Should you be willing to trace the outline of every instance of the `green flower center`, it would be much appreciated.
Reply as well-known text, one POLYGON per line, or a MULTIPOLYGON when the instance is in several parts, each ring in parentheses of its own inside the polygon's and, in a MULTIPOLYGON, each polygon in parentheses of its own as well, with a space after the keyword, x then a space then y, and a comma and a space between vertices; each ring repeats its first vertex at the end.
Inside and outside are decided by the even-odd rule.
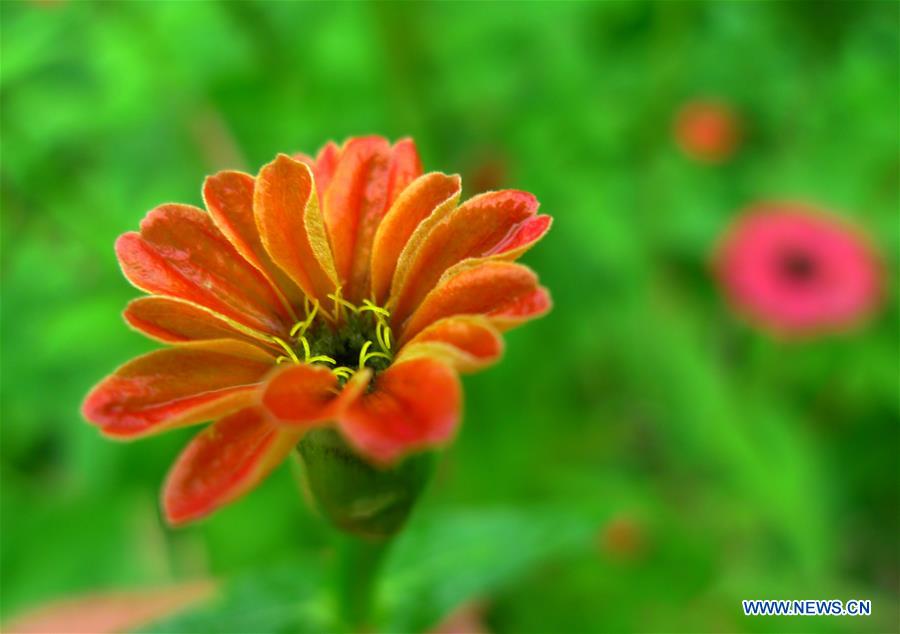
POLYGON ((342 384, 357 371, 367 367, 378 373, 388 368, 393 359, 392 349, 393 341, 392 331, 389 325, 390 312, 368 300, 357 306, 340 297, 339 292, 329 296, 334 302, 334 312, 329 314, 321 310, 317 302, 306 302, 306 318, 294 324, 287 340, 273 336, 274 341, 286 352, 275 360, 280 364, 289 362, 326 365, 337 376, 342 384))

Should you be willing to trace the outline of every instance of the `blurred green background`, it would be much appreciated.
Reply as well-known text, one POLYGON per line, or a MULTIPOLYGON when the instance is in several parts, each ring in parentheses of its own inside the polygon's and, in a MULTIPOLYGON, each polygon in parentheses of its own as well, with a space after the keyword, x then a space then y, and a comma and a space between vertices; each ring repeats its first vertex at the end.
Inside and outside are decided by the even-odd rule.
POLYGON ((724 631, 887 632, 899 627, 898 320, 895 286, 900 240, 898 229, 898 7, 894 2, 723 2, 407 4, 1 2, 0 97, 2 132, 2 619, 47 600, 100 589, 151 586, 208 576, 242 581, 224 605, 193 617, 196 630, 297 631, 283 608, 307 589, 309 614, 323 609, 331 535, 299 496, 290 464, 282 467, 259 490, 199 525, 172 532, 161 523, 157 502, 161 480, 191 429, 127 445, 108 442, 80 419, 79 402, 90 386, 115 366, 156 346, 125 327, 119 312, 137 292, 121 277, 111 244, 155 205, 172 201, 199 204, 203 176, 223 168, 257 169, 280 151, 313 151, 327 140, 368 133, 416 138, 426 169, 461 173, 469 192, 507 186, 533 191, 556 221, 552 233, 525 258, 555 295, 551 315, 509 335, 505 362, 467 379, 464 425, 390 565, 378 621, 384 629, 427 629, 457 604, 478 601, 485 627, 496 632, 724 631), (804 343, 777 342, 731 316, 709 273, 710 249, 737 211, 756 200, 797 198, 848 216, 871 234, 888 264, 889 299, 874 320, 855 332, 804 343), (722 166, 704 166, 685 157, 672 141, 671 121, 685 101, 710 96, 729 102, 744 119, 745 141, 734 158, 722 166), (874 609, 870 618, 744 618, 741 598, 870 598, 874 609))

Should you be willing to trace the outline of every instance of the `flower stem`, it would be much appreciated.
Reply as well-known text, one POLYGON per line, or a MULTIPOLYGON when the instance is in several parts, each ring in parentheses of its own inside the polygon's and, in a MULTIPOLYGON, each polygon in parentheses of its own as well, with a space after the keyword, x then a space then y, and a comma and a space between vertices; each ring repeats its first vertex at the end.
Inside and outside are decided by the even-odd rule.
POLYGON ((367 631, 377 587, 380 569, 391 540, 371 540, 346 534, 340 537, 336 575, 336 584, 339 613, 345 625, 353 632, 367 631))
POLYGON ((303 470, 305 488, 320 513, 338 531, 339 547, 335 579, 340 619, 351 632, 363 632, 368 624, 381 565, 393 537, 400 532, 432 474, 435 461, 433 452, 417 453, 391 466, 375 466, 354 451, 335 430, 326 428, 308 431, 297 447, 303 470))

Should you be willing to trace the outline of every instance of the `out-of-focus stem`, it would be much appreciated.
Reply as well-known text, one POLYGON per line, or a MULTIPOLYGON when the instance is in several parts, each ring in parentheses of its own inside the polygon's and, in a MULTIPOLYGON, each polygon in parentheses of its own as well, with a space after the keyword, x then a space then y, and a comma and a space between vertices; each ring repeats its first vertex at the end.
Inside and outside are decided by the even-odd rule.
POLYGON ((389 545, 389 540, 370 540, 346 534, 341 536, 336 573, 336 587, 340 616, 346 626, 353 632, 363 632, 367 631, 377 587, 380 569, 389 545))

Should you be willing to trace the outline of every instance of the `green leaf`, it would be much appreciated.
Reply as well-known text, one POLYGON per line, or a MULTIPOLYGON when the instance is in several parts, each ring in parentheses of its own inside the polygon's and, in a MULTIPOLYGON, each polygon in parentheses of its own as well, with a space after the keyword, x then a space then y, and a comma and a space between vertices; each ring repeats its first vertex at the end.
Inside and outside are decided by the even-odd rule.
POLYGON ((336 629, 331 615, 335 612, 325 592, 324 576, 319 563, 314 560, 299 560, 280 565, 275 568, 239 577, 225 584, 215 599, 194 609, 160 621, 139 630, 142 634, 182 632, 202 632, 209 634, 243 632, 264 632, 268 634, 317 634, 336 629))
POLYGON ((462 511, 429 513, 418 521, 414 521, 398 539, 385 568, 381 591, 381 631, 394 632, 422 631, 433 626, 461 604, 493 593, 551 558, 575 552, 591 544, 602 519, 591 513, 554 508, 532 508, 528 509, 475 509, 462 511))

